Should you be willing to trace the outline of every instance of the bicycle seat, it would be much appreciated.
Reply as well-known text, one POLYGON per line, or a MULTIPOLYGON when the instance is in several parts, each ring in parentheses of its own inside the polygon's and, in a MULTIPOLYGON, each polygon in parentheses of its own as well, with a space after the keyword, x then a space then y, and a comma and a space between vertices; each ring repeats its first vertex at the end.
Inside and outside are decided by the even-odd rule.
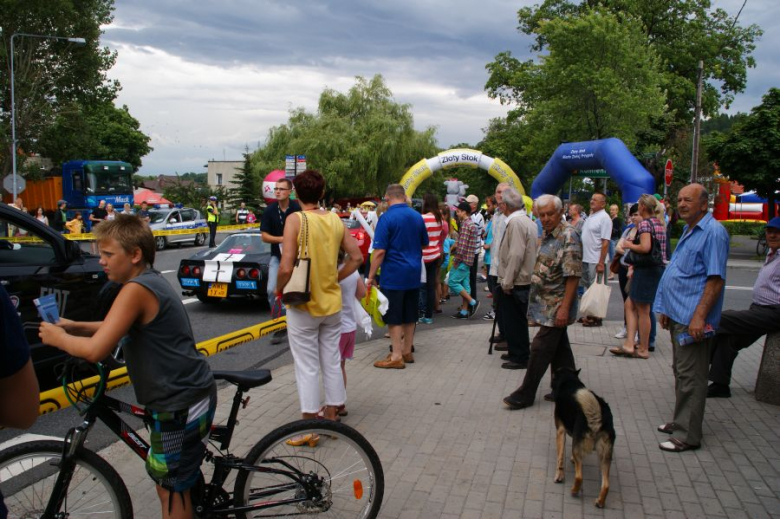
POLYGON ((245 371, 211 371, 215 380, 224 380, 236 385, 243 391, 266 384, 272 380, 272 376, 270 370, 261 369, 263 370, 245 371))

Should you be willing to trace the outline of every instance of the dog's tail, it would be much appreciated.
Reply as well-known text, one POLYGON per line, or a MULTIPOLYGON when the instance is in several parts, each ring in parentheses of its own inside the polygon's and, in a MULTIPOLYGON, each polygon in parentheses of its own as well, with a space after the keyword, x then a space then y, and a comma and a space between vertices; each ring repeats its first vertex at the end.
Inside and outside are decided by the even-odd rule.
POLYGON ((580 405, 585 416, 589 427, 593 434, 597 433, 602 428, 602 415, 600 405, 595 395, 589 390, 585 388, 580 388, 575 395, 576 400, 580 405))

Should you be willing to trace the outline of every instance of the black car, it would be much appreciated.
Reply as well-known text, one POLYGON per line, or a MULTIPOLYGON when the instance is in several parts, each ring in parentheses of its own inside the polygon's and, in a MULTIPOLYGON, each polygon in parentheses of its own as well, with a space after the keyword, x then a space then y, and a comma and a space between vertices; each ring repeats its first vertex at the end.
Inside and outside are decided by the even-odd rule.
POLYGON ((34 303, 34 299, 50 294, 54 295, 58 304, 60 316, 77 321, 93 321, 102 319, 113 301, 118 286, 109 282, 96 256, 83 252, 78 242, 67 240, 55 230, 24 212, 0 202, 0 281, 10 296, 22 322, 31 350, 32 357, 41 390, 50 389, 58 385, 55 374, 55 365, 60 363, 68 356, 59 350, 41 343, 38 334, 40 319, 34 303))
POLYGON ((268 267, 271 257, 271 248, 269 244, 262 241, 259 229, 251 229, 228 235, 216 249, 203 250, 186 259, 181 261, 177 276, 184 295, 194 295, 203 303, 214 303, 228 297, 237 296, 267 301, 266 289, 267 285, 268 267))

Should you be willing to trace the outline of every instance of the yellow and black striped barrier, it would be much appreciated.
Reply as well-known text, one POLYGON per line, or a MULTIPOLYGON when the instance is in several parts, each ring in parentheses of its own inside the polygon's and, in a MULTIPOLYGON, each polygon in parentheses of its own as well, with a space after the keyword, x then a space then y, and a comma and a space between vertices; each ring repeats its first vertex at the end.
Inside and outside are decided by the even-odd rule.
MULTIPOLYGON (((156 230, 151 232, 155 236, 185 235, 190 234, 205 234, 209 232, 208 227, 195 227, 191 228, 164 230, 156 230)), ((32 236, 14 236, 12 237, 2 237, 0 239, 14 243, 43 243, 42 239, 32 236)), ((222 226, 218 227, 217 232, 235 231, 247 229, 260 228, 260 223, 253 224, 239 224, 222 226)), ((63 234, 64 238, 75 241, 94 241, 94 235, 91 233, 83 233, 81 234, 63 234)))
MULTIPOLYGON (((269 334, 286 328, 286 317, 281 317, 201 342, 196 344, 196 349, 206 357, 212 356, 244 343, 258 339, 269 334)), ((40 393, 40 403, 39 414, 47 414, 70 406, 62 386, 40 393)), ((126 366, 109 372, 106 382, 106 391, 114 389, 131 383, 126 366)), ((75 389, 85 390, 91 395, 99 381, 99 377, 95 376, 70 384, 75 389)))

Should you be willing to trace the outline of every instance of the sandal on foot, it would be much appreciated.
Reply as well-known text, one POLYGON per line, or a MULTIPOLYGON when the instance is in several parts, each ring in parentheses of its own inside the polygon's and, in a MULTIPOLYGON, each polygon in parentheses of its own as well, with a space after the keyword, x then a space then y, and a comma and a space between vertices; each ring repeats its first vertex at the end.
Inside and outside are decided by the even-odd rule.
POLYGON ((658 426, 657 429, 660 432, 667 434, 671 434, 676 430, 677 426, 674 422, 669 422, 658 426))
POLYGON ((630 352, 626 350, 622 347, 617 347, 615 348, 611 348, 609 349, 610 353, 611 353, 616 356, 621 356, 630 357, 634 355, 634 352, 630 352))
POLYGON ((324 420, 340 422, 340 416, 339 411, 338 411, 340 407, 342 408, 345 406, 332 406, 337 408, 336 416, 334 420, 331 420, 325 417, 325 410, 327 406, 323 406, 319 411, 316 416, 316 419, 320 420, 324 420))
POLYGON ((701 446, 696 446, 688 444, 685 442, 676 438, 672 437, 669 441, 663 442, 658 446, 662 450, 672 452, 682 452, 690 450, 696 450, 701 446))

